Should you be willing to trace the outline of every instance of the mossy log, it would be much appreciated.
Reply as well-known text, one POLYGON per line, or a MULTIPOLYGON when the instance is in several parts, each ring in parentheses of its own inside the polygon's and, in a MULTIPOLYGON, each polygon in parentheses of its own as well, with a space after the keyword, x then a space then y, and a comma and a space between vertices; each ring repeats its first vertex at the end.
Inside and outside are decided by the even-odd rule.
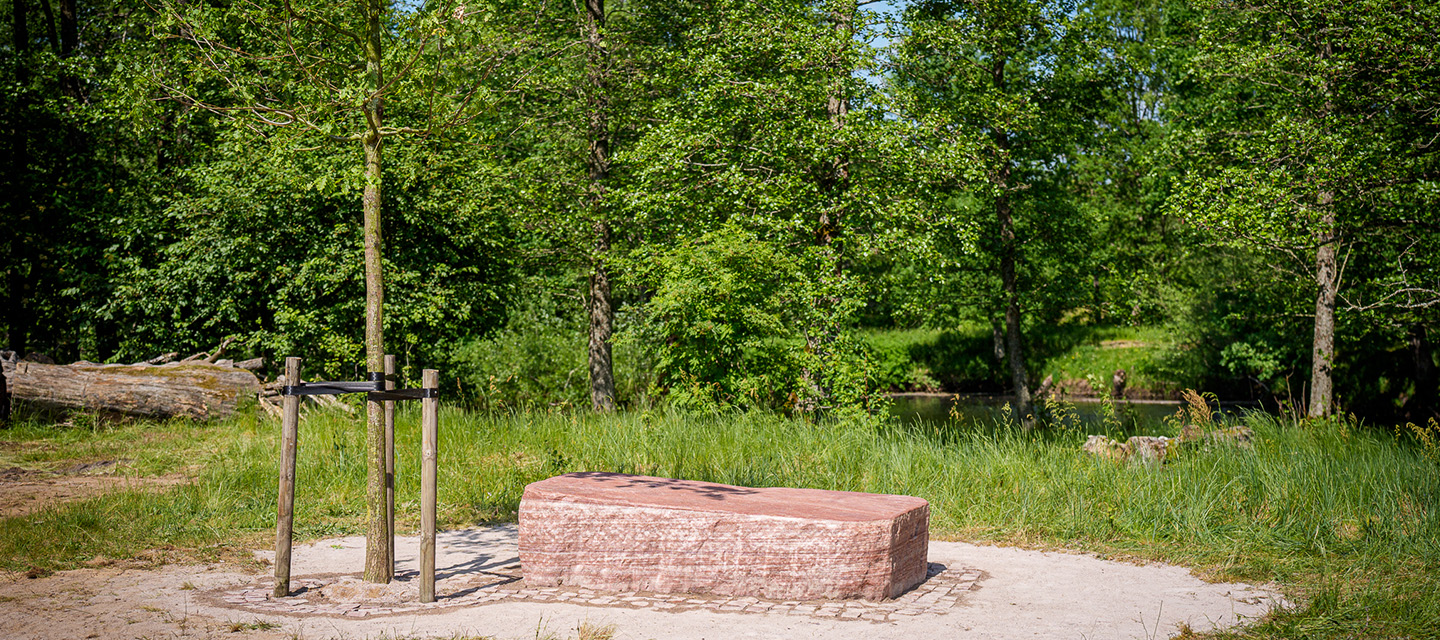
POLYGON ((223 417, 234 413, 241 397, 255 397, 261 385, 255 375, 248 370, 200 362, 183 362, 158 365, 135 364, 131 365, 82 363, 59 365, 21 361, 2 364, 11 398, 42 408, 86 410, 155 418, 184 417, 200 420, 223 417))

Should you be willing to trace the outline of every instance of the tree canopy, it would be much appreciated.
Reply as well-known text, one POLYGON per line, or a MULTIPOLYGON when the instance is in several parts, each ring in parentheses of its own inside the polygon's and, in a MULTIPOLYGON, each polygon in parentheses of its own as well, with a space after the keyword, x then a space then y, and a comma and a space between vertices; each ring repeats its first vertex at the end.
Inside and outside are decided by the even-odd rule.
POLYGON ((4 150, 0 347, 62 359, 129 362, 170 351, 205 351, 229 337, 247 355, 304 355, 324 377, 350 377, 387 350, 412 371, 437 365, 478 402, 617 407, 667 401, 699 411, 751 407, 863 421, 883 410, 883 393, 907 388, 1007 393, 1023 418, 1042 413, 1043 372, 1066 347, 1106 326, 1154 327, 1174 345, 1146 376, 1270 403, 1303 403, 1312 416, 1350 410, 1388 419, 1432 415, 1440 404, 1434 335, 1440 316, 1440 220, 1436 213, 1438 8, 1425 3, 1070 0, 926 0, 888 4, 844 0, 590 0, 576 3, 245 0, 15 0, 3 14, 4 150), (920 329, 942 335, 932 346, 888 350, 886 337, 920 329), (922 364, 902 382, 893 371, 895 357, 922 364))

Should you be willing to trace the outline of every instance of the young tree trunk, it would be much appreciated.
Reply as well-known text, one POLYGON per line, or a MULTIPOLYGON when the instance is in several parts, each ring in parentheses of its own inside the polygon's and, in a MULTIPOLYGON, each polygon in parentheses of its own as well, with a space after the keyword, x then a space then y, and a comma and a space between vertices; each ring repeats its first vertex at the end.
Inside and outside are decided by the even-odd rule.
MULTIPOLYGON (((13 50, 17 56, 22 56, 28 52, 30 41, 28 26, 28 6, 26 0, 13 0, 12 9, 12 42, 13 50)), ((17 76, 25 73, 24 65, 20 63, 17 67, 17 76)))
POLYGON ((616 408, 611 343, 613 328, 613 310, 611 306, 611 290, 608 271, 602 259, 609 250, 608 225, 596 221, 594 228, 596 258, 592 260, 588 299, 589 333, 588 357, 590 374, 592 409, 601 412, 610 412, 616 408))
POLYGON ((1004 366, 1007 364, 1005 343, 1006 337, 1003 320, 991 319, 992 337, 992 349, 997 365, 1004 366))
POLYGON ((1316 261, 1316 280, 1317 290, 1315 307, 1312 358, 1312 373, 1308 416, 1312 418, 1326 417, 1334 412, 1333 385, 1333 365, 1335 353, 1335 313, 1338 282, 1338 270, 1335 232, 1336 220, 1333 204, 1333 193, 1326 191, 1319 194, 1319 204, 1323 209, 1316 261))
POLYGON ((606 20, 604 0, 586 0, 588 115, 589 151, 587 157, 587 166, 589 175, 588 204, 592 225, 592 247, 587 304, 589 327, 588 357, 592 406, 595 411, 612 412, 616 407, 612 355, 613 314, 610 279, 606 262, 610 248, 610 230, 604 208, 604 199, 610 167, 609 98, 608 93, 609 55, 603 32, 606 20))
MULTIPOLYGON (((9 236, 0 240, 13 251, 6 265, 5 298, 0 303, 5 320, 5 346, 23 356, 29 347, 32 320, 28 292, 31 286, 27 267, 15 260, 38 218, 31 206, 30 196, 28 133, 24 117, 10 131, 11 154, 8 154, 5 180, 10 186, 9 193, 5 194, 14 213, 4 226, 9 236)), ((29 84, 29 59, 30 37, 28 27, 28 4, 26 0, 15 0, 12 6, 12 45, 15 58, 14 81, 17 86, 24 87, 29 84)), ((29 96, 22 92, 16 101, 16 108, 22 115, 28 110, 29 96)))
MULTIPOLYGON (((73 57, 78 47, 78 12, 75 0, 61 0, 60 33, 61 57, 66 58, 73 57)), ((61 77, 61 90, 64 95, 73 100, 81 99, 79 79, 75 75, 68 73, 63 73, 61 77)), ((42 4, 50 0, 41 0, 42 4)))
MULTIPOLYGON (((1022 352, 1020 301, 1016 272, 1016 241, 1012 216, 1008 198, 1003 192, 996 198, 995 207, 1002 243, 1000 262, 1003 292, 1006 300, 1005 317, 1005 332, 1006 354, 1011 376, 1013 393, 1015 397, 1015 409, 1023 427, 1027 429, 1034 427, 1033 405, 1028 385, 1028 377, 1022 352)), ((1008 168, 1001 172, 1008 175, 1008 168)))
MULTIPOLYGON (((42 1, 38 3, 42 10, 45 20, 47 39, 52 50, 58 53, 60 50, 61 44, 56 30, 54 13, 53 9, 48 1, 42 1)), ((18 0, 17 1, 17 8, 19 5, 18 0)))
MULTIPOLYGON (((383 104, 380 90, 384 86, 382 65, 381 36, 382 3, 378 0, 368 0, 365 5, 366 17, 365 51, 370 94, 362 105, 366 126, 363 138, 366 177, 363 194, 364 248, 366 295, 365 339, 367 373, 384 371, 382 240, 383 236, 381 223, 383 170, 381 125, 383 104)), ((364 581, 387 584, 393 576, 393 565, 389 556, 388 527, 386 516, 385 440, 383 402, 367 401, 367 428, 366 433, 367 467, 366 499, 367 515, 367 538, 364 581)))
MULTIPOLYGON (((992 135, 999 162, 993 178, 997 192, 994 204, 1001 242, 1000 251, 1000 265, 1003 293, 1006 304, 1004 316, 1006 351, 1011 377, 1016 413, 1024 429, 1034 428, 1034 413, 1022 348, 1020 299, 1016 270, 1018 250, 1010 200, 1008 196, 1012 174, 1009 154, 1010 142, 1007 131, 997 128, 992 135)), ((1008 60, 1005 55, 996 55, 992 64, 992 83, 997 90, 1004 91, 1006 81, 1005 71, 1008 60)))
POLYGON ((1433 358, 1433 346, 1429 339, 1426 327, 1420 324, 1410 326, 1409 341, 1414 368, 1415 393, 1405 402, 1404 411, 1408 420, 1422 423, 1431 417, 1440 416, 1440 403, 1440 383, 1437 379, 1433 358))

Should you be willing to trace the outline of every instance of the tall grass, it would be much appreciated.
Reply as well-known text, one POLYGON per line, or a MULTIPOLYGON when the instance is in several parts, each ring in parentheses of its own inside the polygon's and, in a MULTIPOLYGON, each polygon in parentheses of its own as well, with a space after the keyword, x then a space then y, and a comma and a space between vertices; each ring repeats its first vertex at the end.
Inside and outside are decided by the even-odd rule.
MULTIPOLYGON (((602 416, 568 413, 482 413, 445 409, 441 414, 440 481, 441 519, 450 526, 513 519, 524 485, 555 474, 591 470, 657 475, 753 486, 791 486, 918 495, 932 502, 932 528, 937 536, 1069 548, 1191 565, 1215 578, 1275 581, 1307 606, 1245 633, 1288 636, 1433 636, 1440 624, 1440 465, 1391 434, 1338 420, 1301 426, 1258 413, 1244 419, 1255 431, 1254 450, 1228 447, 1188 451, 1160 468, 1118 465, 1079 454, 1080 431, 1019 432, 1001 427, 959 430, 896 424, 876 431, 814 424, 766 413, 701 416, 653 411, 602 416)), ((246 415, 215 428, 193 448, 201 468, 195 483, 163 494, 121 494, 0 522, 0 562, 11 569, 71 567, 98 554, 127 558, 149 548, 217 549, 267 543, 273 527, 277 426, 246 415)), ((302 421, 296 509, 299 537, 361 533, 364 513, 363 423, 354 417, 318 412, 302 421)), ((418 445, 417 414, 403 411, 399 416, 397 506, 402 528, 418 524, 418 445)), ((185 429, 183 425, 150 425, 145 432, 185 429)))

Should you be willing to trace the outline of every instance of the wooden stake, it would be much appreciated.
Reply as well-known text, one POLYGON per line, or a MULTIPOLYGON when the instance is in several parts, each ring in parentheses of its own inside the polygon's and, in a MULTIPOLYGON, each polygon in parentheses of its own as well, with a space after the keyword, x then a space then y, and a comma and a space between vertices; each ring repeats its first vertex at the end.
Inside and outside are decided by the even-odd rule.
MULTIPOLYGON (((295 481, 299 409, 299 397, 291 395, 283 397, 281 455, 279 479, 277 517, 277 530, 275 548, 275 584, 272 596, 277 597, 289 596, 293 520, 294 488, 295 481)), ((298 385, 300 381, 301 359, 297 357, 287 357, 285 363, 285 381, 287 385, 298 385)))
MULTIPOLYGON (((395 406, 394 401, 385 401, 383 405, 384 409, 385 440, 386 446, 385 460, 386 476, 386 517, 388 533, 389 556, 391 564, 390 577, 394 577, 395 555, 395 527, 394 504, 395 468, 395 432, 394 428, 395 406)), ((384 358, 385 389, 392 390, 396 388, 396 384, 391 378, 396 372, 396 356, 387 354, 384 358)))
MULTIPOLYGON (((436 529, 438 412, 438 397, 422 398, 422 421, 421 526, 420 553, 421 557, 420 578, 420 602, 435 602, 435 551, 436 529)), ((426 389, 438 389, 438 370, 427 369, 423 371, 422 387, 426 389)))

